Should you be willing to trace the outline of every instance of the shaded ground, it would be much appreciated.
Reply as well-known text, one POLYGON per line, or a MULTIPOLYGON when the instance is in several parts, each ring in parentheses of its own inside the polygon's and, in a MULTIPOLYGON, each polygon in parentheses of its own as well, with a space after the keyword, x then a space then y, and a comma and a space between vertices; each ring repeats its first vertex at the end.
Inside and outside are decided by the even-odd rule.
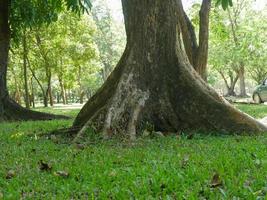
MULTIPOLYGON (((210 199, 231 199, 235 198, 246 199, 265 199, 267 191, 267 135, 251 137, 229 136, 205 136, 197 135, 191 139, 187 139, 184 135, 161 138, 139 138, 135 144, 123 143, 118 140, 105 142, 96 140, 97 144, 77 147, 62 143, 60 139, 55 137, 48 139, 41 137, 42 134, 58 128, 71 126, 72 120, 55 120, 57 121, 12 123, 0 124, 0 198, 7 199, 107 199, 161 199, 210 199), (41 170, 40 160, 52 167, 51 170, 41 170), (12 176, 7 178, 11 171, 12 176), (220 178, 216 180, 218 174, 220 178)), ((257 118, 267 117, 267 106, 259 105, 238 105, 238 107, 257 118)), ((49 108, 48 112, 57 112, 75 116, 79 110, 53 109, 49 108)))

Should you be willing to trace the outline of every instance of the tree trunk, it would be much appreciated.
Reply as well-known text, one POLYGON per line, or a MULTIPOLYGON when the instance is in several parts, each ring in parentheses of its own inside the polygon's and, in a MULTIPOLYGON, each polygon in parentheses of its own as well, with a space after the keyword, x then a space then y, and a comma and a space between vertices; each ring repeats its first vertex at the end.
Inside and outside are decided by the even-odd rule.
MULTIPOLYGON (((30 66, 29 64, 29 67, 29 68, 31 72, 33 77, 36 81, 40 88, 42 92, 43 97, 43 101, 44 107, 48 107, 48 100, 46 92, 40 81, 37 77, 34 71, 30 66)), ((28 62, 29 63, 29 59, 28 62)))
POLYGON ((8 94, 6 84, 7 64, 8 60, 8 56, 10 37, 10 32, 8 22, 8 1, 4 0, 0 0, 0 120, 1 122, 4 118, 4 99, 6 99, 8 94))
POLYGON ((175 132, 183 130, 189 130, 218 131, 222 133, 249 133, 267 130, 265 126, 251 117, 234 108, 223 99, 211 88, 206 84, 196 72, 187 60, 178 37, 177 4, 177 0, 122 0, 127 37, 127 43, 125 51, 117 66, 105 83, 91 99, 87 103, 82 109, 74 121, 73 127, 79 130, 77 138, 82 135, 87 127, 92 125, 98 131, 102 131, 105 138, 115 134, 126 134, 132 139, 143 130, 152 126, 156 131, 169 132, 175 132))
POLYGON ((49 102, 51 107, 55 106, 54 105, 53 94, 51 84, 50 82, 48 89, 49 102))
POLYGON ((32 76, 30 80, 31 86, 31 97, 32 107, 35 108, 35 93, 33 81, 33 77, 32 76))
POLYGON ((190 63, 199 74, 205 82, 207 79, 207 70, 208 52, 209 30, 209 16, 211 5, 211 0, 202 0, 202 4, 199 13, 199 42, 197 42, 197 39, 194 26, 193 25, 183 9, 182 1, 178 0, 178 12, 177 12, 181 30, 184 45, 186 53, 190 63))
POLYGON ((239 96, 242 97, 247 97, 246 89, 245 78, 245 70, 244 65, 241 64, 239 71, 239 78, 240 88, 240 92, 239 96))
POLYGON ((0 121, 11 120, 46 120, 58 118, 67 118, 64 116, 57 116, 49 114, 37 112, 26 109, 22 107, 10 98, 8 93, 6 80, 8 63, 8 58, 10 39, 10 30, 8 20, 9 22, 9 8, 10 0, 0 0, 0 121))
MULTIPOLYGON (((240 68, 238 69, 240 88, 240 92, 239 96, 242 97, 247 97, 246 91, 245 78, 245 69, 244 64, 241 60, 240 64, 240 68)), ((229 21, 230 19, 231 30, 234 42, 236 47, 239 47, 239 42, 237 37, 237 33, 236 33, 238 28, 237 21, 237 15, 233 14, 234 18, 233 18, 229 9, 227 9, 228 13, 229 21)), ((241 10, 237 12, 241 13, 241 10)))
POLYGON ((59 77, 59 81, 61 92, 62 100, 64 105, 68 104, 67 103, 66 98, 66 92, 63 81, 61 77, 59 77))
POLYGON ((85 103, 84 102, 84 98, 85 94, 83 90, 81 93, 80 91, 79 102, 81 104, 85 103))
POLYGON ((24 82, 25 99, 25 105, 27 109, 30 109, 30 103, 29 92, 28 85, 27 68, 27 47, 26 30, 24 30, 23 37, 23 66, 24 82))
POLYGON ((83 102, 84 94, 85 94, 83 90, 81 81, 82 71, 81 66, 78 66, 78 78, 79 92, 79 103, 82 104, 83 104, 83 102))
POLYGON ((43 98, 43 103, 45 108, 49 107, 48 106, 48 98, 47 93, 44 93, 43 98))
POLYGON ((237 75, 234 77, 233 73, 230 70, 229 73, 228 72, 230 79, 230 85, 228 82, 227 77, 225 77, 224 73, 222 71, 218 71, 222 78, 223 78, 227 91, 227 93, 223 96, 236 96, 235 89, 236 84, 238 80, 239 76, 237 75))

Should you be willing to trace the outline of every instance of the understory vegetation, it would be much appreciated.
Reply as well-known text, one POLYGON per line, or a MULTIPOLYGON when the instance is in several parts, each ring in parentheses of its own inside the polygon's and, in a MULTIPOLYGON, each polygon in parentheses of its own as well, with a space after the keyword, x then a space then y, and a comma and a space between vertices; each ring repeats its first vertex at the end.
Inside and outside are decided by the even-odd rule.
MULTIPOLYGON (((141 137, 135 142, 122 142, 118 139, 106 141, 96 139, 85 141, 85 145, 70 145, 68 137, 52 135, 47 135, 50 131, 61 128, 68 127, 72 124, 72 119, 68 120, 60 120, 36 122, 18 122, 1 124, 0 129, 0 199, 145 199, 194 199, 266 199, 267 185, 266 179, 267 175, 267 135, 251 136, 211 136, 199 134, 189 137, 183 135, 162 137, 158 136, 141 137)), ((267 115, 267 107, 263 105, 237 105, 239 108, 257 118, 267 115)), ((41 111, 64 114, 74 117, 79 110, 47 109, 41 111)))

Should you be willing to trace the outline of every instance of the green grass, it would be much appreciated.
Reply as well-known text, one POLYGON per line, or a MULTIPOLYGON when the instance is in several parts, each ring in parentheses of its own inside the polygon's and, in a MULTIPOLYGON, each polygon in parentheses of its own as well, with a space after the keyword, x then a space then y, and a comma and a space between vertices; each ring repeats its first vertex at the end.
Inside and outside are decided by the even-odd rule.
MULTIPOLYGON (((182 136, 178 137, 173 136, 162 138, 145 139, 141 138, 133 144, 123 143, 117 140, 111 141, 100 141, 94 145, 90 145, 82 150, 68 144, 55 142, 60 138, 53 138, 54 142, 41 136, 46 132, 71 125, 72 120, 55 121, 12 123, 0 124, 0 199, 28 199, 239 199, 267 199, 267 136, 242 137, 238 136, 203 136, 197 135, 191 141, 182 136), (210 187, 212 178, 215 173, 220 174, 221 186, 214 188, 210 187), (40 171, 38 163, 41 159, 52 166, 51 171, 40 171), (69 177, 55 176, 56 171, 64 171, 69 173, 69 177), (10 180, 5 178, 9 170, 13 170, 16 174, 10 180)), ((262 117, 267 115, 267 106, 258 106, 238 105, 238 107, 256 117, 262 117)), ((64 110, 65 114, 73 116, 77 113, 77 109, 69 111, 64 110)), ((49 112, 55 112, 51 108, 49 112)))
POLYGON ((267 106, 265 105, 254 105, 238 104, 237 107, 243 111, 253 116, 254 117, 259 119, 267 116, 267 106))

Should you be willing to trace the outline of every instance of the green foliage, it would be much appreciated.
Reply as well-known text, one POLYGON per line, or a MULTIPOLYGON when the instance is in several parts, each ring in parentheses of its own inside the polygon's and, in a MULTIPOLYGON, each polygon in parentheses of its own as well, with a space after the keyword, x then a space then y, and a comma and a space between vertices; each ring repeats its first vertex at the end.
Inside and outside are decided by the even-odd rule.
MULTIPOLYGON (((41 135, 57 128, 67 127, 71 124, 72 120, 56 120, 43 122, 22 122, 1 124, 0 129, 1 152, 0 161, 0 194, 6 199, 110 199, 191 199, 264 199, 266 194, 266 179, 267 163, 266 156, 267 152, 266 145, 267 139, 266 135, 250 137, 230 136, 203 136, 197 135, 191 141, 182 136, 150 139, 139 139, 133 146, 116 140, 107 142, 99 141, 82 149, 63 143, 61 136, 56 136, 49 139, 41 135), (211 188, 211 179, 216 173, 220 175, 222 186, 211 188), (38 164, 42 160, 52 166, 51 171, 41 171, 38 164), (69 173, 68 177, 57 176, 56 171, 64 171, 69 173), (5 178, 9 170, 14 170, 14 177, 9 179, 5 178)), ((253 107, 242 105, 243 108, 249 111, 259 108, 257 115, 267 115, 266 106, 253 107)), ((57 112, 66 111, 65 109, 57 112)))
POLYGON ((19 35, 21 31, 28 27, 34 27, 39 26, 43 24, 48 24, 58 19, 58 15, 65 10, 65 8, 79 14, 83 13, 91 8, 91 2, 88 0, 30 0, 10 0, 10 25, 12 32, 14 38, 18 39, 19 35))
POLYGON ((123 22, 119 23, 112 18, 111 10, 109 8, 106 0, 95 0, 91 2, 93 2, 92 15, 97 27, 97 31, 95 35, 94 39, 97 45, 99 51, 100 61, 103 67, 102 72, 102 76, 104 80, 105 80, 114 68, 118 62, 122 54, 125 47, 126 41, 126 36, 123 22))
MULTIPOLYGON (((100 85, 102 80, 99 76, 101 68, 101 63, 99 63, 99 55, 97 47, 93 40, 96 31, 96 27, 90 15, 86 15, 78 16, 70 12, 66 12, 59 15, 57 22, 53 22, 48 26, 43 25, 35 28, 27 29, 25 33, 27 38, 28 54, 28 59, 29 63, 27 63, 28 73, 29 80, 33 78, 33 87, 37 96, 42 97, 47 89, 49 82, 51 82, 54 95, 62 93, 61 89, 77 91, 79 90, 93 94, 100 85), (31 71, 35 74, 34 80, 31 71), (40 83, 36 82, 36 78, 38 79, 40 83), (42 88, 39 87, 41 82, 42 88)), ((8 82, 11 94, 14 98, 14 93, 20 93, 20 97, 23 95, 21 87, 24 85, 17 82, 22 82, 23 76, 18 76, 16 75, 22 71, 22 56, 23 52, 21 44, 12 42, 12 52, 10 56, 10 62, 8 82), (17 71, 17 73, 12 72, 17 71)))
POLYGON ((209 48, 209 65, 212 72, 217 71, 224 74, 227 79, 234 78, 239 71, 241 65, 245 66, 246 76, 247 79, 252 79, 254 82, 259 83, 267 76, 266 59, 266 18, 266 9, 260 10, 255 10, 253 7, 253 0, 246 0, 244 1, 234 1, 234 5, 225 12, 217 8, 212 11, 210 17, 211 22, 209 48))
POLYGON ((226 10, 229 6, 233 6, 233 4, 232 0, 217 0, 216 2, 216 6, 217 6, 221 5, 224 10, 226 10))

